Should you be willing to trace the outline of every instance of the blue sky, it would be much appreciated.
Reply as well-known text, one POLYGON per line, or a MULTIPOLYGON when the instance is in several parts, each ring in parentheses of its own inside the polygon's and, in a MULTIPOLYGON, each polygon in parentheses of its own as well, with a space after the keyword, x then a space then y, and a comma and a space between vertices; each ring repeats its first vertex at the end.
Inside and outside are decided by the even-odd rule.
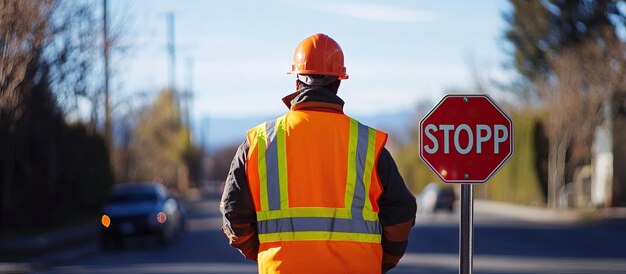
POLYGON ((119 97, 138 92, 155 93, 168 85, 166 34, 166 14, 171 11, 176 15, 175 23, 177 52, 177 86, 185 89, 188 76, 185 63, 193 59, 193 80, 194 102, 191 115, 196 121, 206 116, 231 117, 278 114, 287 110, 279 99, 294 90, 294 76, 286 74, 291 65, 293 50, 302 39, 316 32, 328 34, 343 47, 349 80, 343 82, 339 94, 346 102, 346 114, 367 115, 413 109, 417 102, 422 99, 439 100, 447 87, 470 88, 472 84, 471 64, 478 68, 485 77, 506 78, 502 65, 508 58, 503 49, 502 33, 506 25, 501 14, 510 8, 507 1, 301 1, 209 1, 193 0, 179 1, 149 0, 133 1, 111 0, 112 19, 124 18, 124 26, 130 26, 123 37, 124 45, 130 45, 130 50, 117 65, 115 74, 119 97))

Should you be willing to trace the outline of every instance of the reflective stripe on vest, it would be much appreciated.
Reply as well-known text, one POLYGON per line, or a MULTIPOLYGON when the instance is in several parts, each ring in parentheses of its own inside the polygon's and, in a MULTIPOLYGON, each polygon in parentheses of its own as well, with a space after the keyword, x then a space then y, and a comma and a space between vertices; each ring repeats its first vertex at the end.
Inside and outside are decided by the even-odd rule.
POLYGON ((258 170, 260 190, 259 194, 261 210, 257 212, 257 225, 260 243, 267 242, 301 240, 333 240, 380 243, 382 233, 377 213, 373 211, 369 197, 369 193, 376 152, 376 131, 359 123, 354 119, 350 119, 349 147, 348 152, 347 177, 344 208, 308 207, 289 208, 285 131, 286 127, 286 115, 275 120, 261 124, 255 128, 257 141, 258 161, 258 170))

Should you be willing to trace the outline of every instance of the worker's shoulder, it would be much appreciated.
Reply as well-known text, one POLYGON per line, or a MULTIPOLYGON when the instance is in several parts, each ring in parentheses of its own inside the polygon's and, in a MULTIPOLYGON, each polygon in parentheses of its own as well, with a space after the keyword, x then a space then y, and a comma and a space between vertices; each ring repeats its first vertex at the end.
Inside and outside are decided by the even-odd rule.
POLYGON ((283 115, 264 121, 254 126, 248 130, 248 134, 249 133, 253 132, 259 129, 264 129, 266 128, 268 124, 274 124, 277 120, 282 118, 286 116, 286 114, 283 114, 283 115))
POLYGON ((375 127, 373 127, 369 125, 364 123, 358 119, 356 119, 352 117, 348 116, 351 119, 357 122, 359 125, 364 127, 373 129, 383 134, 387 135, 388 133, 383 130, 381 130, 375 127))
MULTIPOLYGON (((248 133, 252 133, 255 132, 260 129, 265 129, 268 125, 272 125, 276 123, 279 119, 285 119, 291 112, 279 116, 272 119, 270 119, 260 123, 253 127, 248 130, 248 133)), ((387 135, 389 134, 385 131, 368 125, 362 122, 358 119, 352 117, 348 115, 341 113, 338 114, 349 119, 357 122, 359 126, 363 126, 364 127, 373 129, 380 133, 387 135)))

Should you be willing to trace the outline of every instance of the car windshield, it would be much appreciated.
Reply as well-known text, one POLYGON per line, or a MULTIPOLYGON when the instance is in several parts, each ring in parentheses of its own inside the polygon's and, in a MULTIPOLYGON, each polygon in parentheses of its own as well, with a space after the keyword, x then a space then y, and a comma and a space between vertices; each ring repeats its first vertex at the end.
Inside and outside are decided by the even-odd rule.
POLYGON ((112 195, 109 199, 107 203, 134 203, 153 202, 157 202, 157 194, 153 192, 139 192, 135 193, 120 193, 112 195))
POLYGON ((454 197, 454 190, 450 189, 444 189, 442 190, 438 193, 439 198, 440 197, 454 197))

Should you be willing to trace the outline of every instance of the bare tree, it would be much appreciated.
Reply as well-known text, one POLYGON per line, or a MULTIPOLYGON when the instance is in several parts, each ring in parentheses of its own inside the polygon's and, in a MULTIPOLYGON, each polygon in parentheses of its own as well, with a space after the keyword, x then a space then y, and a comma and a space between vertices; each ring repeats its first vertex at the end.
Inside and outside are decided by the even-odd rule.
POLYGON ((601 124, 605 118, 603 114, 604 105, 612 99, 616 91, 624 84, 625 60, 623 53, 623 45, 618 41, 611 43, 598 43, 594 41, 588 41, 577 46, 572 47, 550 56, 549 63, 554 72, 547 80, 537 82, 538 91, 546 110, 546 130, 549 141, 549 150, 548 163, 549 169, 548 182, 548 205, 555 208, 558 194, 564 184, 568 151, 573 143, 581 144, 584 149, 585 159, 589 157, 593 134, 597 126, 601 124))
POLYGON ((48 31, 51 21, 51 14, 54 9, 54 1, 0 1, 0 113, 6 114, 12 114, 12 119, 17 119, 22 112, 21 105, 21 98, 18 87, 24 79, 28 64, 37 56, 37 52, 49 40, 48 31))

